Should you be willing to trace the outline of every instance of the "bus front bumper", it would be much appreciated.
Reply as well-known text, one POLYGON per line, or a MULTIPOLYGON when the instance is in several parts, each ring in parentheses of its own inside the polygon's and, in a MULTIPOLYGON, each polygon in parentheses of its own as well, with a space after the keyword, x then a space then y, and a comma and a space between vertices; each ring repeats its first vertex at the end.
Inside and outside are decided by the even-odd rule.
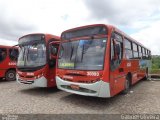
POLYGON ((47 79, 43 76, 37 79, 31 80, 25 80, 21 79, 17 74, 16 79, 16 81, 21 84, 30 84, 37 87, 47 87, 47 79))
POLYGON ((87 96, 93 96, 107 98, 107 97, 111 97, 110 94, 110 87, 109 83, 105 82, 101 80, 97 82, 93 83, 81 83, 66 81, 57 76, 56 77, 56 82, 58 89, 68 92, 77 94, 87 96), (79 89, 74 89, 70 86, 74 85, 79 86, 79 89))

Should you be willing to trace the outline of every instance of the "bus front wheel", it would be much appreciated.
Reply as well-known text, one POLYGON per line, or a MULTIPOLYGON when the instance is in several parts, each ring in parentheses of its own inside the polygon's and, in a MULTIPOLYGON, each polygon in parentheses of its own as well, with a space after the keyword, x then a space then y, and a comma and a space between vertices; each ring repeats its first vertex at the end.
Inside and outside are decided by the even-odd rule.
POLYGON ((5 76, 5 79, 9 81, 12 81, 16 79, 16 71, 14 70, 11 70, 7 71, 7 72, 5 76))

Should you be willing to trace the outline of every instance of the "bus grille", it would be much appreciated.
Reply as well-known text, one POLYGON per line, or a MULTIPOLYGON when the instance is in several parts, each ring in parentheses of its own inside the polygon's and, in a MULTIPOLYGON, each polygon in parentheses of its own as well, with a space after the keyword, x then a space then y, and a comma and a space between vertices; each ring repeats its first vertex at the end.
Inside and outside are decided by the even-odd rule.
POLYGON ((28 81, 30 80, 26 81, 23 81, 25 80, 18 79, 19 82, 25 84, 33 84, 35 82, 33 81, 28 81))
POLYGON ((62 79, 65 81, 73 82, 84 83, 94 83, 98 81, 100 81, 100 79, 94 80, 88 80, 90 81, 86 80, 81 80, 75 81, 67 79, 62 79))
POLYGON ((71 88, 71 86, 65 85, 61 85, 61 87, 67 89, 76 91, 80 92, 89 93, 96 93, 96 91, 91 90, 84 88, 81 87, 77 90, 71 88))

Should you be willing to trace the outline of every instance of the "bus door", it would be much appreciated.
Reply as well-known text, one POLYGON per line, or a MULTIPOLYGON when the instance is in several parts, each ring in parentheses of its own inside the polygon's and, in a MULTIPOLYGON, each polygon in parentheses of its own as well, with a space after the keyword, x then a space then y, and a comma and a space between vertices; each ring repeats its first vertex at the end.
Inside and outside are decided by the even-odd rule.
POLYGON ((49 59, 48 63, 49 67, 48 75, 49 79, 48 77, 49 82, 48 80, 49 83, 48 84, 50 87, 52 84, 52 87, 55 83, 56 85, 55 79, 56 69, 56 65, 57 55, 59 47, 59 42, 52 42, 50 43, 49 44, 49 59))
POLYGON ((122 61, 123 55, 123 43, 122 36, 116 33, 113 33, 111 39, 111 47, 110 51, 111 49, 110 66, 110 75, 111 91, 112 93, 110 94, 114 95, 118 93, 124 89, 125 74, 124 73, 124 66, 122 61))

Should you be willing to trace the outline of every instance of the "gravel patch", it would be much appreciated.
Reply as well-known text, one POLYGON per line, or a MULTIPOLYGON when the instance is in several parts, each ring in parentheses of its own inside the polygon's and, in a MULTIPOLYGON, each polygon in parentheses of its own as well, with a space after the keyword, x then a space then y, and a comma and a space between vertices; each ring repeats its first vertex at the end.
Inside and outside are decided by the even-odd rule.
POLYGON ((89 97, 72 94, 58 90, 57 88, 39 88, 28 85, 25 85, 19 84, 14 81, 0 81, 0 114, 36 114, 140 114, 138 113, 145 114, 156 114, 160 113, 160 81, 141 81, 132 87, 130 91, 127 95, 123 95, 119 94, 114 97, 105 99, 103 98, 89 97))

